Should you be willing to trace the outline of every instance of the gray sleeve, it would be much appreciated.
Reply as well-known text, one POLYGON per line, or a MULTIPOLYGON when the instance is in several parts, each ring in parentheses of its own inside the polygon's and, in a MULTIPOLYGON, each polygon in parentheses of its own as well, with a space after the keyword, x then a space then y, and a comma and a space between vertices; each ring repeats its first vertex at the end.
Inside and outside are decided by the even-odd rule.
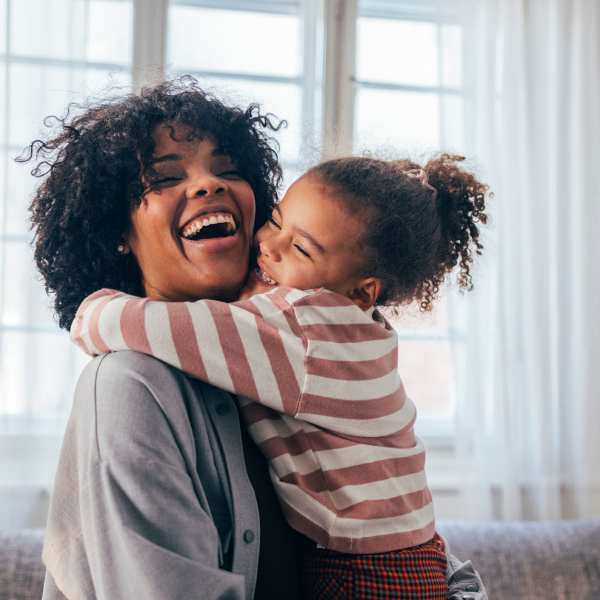
POLYGON ((449 589, 448 594, 448 600, 488 600, 486 589, 478 573, 474 568, 471 561, 461 561, 453 555, 447 554, 448 564, 447 571, 449 589))
POLYGON ((189 473, 193 463, 193 437, 180 388, 168 368, 154 359, 131 353, 118 353, 96 359, 83 375, 77 388, 73 411, 65 439, 50 512, 44 558, 55 584, 67 598, 94 597, 103 600, 142 598, 146 600, 194 599, 243 599, 245 594, 243 576, 219 569, 219 536, 202 497, 202 491, 195 488, 189 473))

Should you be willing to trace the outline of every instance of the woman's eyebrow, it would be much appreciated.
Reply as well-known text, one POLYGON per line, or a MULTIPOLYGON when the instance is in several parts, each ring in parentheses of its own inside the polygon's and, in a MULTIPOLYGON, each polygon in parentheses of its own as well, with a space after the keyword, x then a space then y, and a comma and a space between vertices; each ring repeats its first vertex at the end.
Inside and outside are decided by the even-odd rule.
MULTIPOLYGON (((324 247, 310 234, 301 228, 294 226, 294 230, 303 237, 307 239, 320 253, 324 254, 326 251, 324 247)), ((282 210, 276 205, 274 208, 279 214, 283 220, 282 210)))
POLYGON ((222 149, 218 148, 216 148, 212 151, 211 155, 216 158, 222 158, 227 159, 233 163, 234 161, 230 154, 222 149))
POLYGON ((165 155, 153 158, 148 165, 152 166, 158 163, 169 161, 175 161, 182 160, 181 156, 177 154, 169 154, 165 155))

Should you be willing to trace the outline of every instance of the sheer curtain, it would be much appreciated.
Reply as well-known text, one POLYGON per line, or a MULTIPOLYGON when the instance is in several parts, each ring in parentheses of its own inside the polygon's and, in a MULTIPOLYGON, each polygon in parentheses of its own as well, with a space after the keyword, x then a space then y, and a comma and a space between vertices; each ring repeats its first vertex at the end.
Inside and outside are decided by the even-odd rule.
POLYGON ((457 418, 458 450, 464 476, 460 484, 465 508, 474 518, 541 519, 587 516, 600 512, 600 345, 600 193, 597 179, 600 155, 600 3, 583 0, 480 0, 467 3, 467 70, 473 86, 466 112, 468 154, 478 159, 481 173, 494 189, 492 225, 485 239, 486 253, 476 272, 476 291, 460 305, 468 337, 461 355, 457 418))

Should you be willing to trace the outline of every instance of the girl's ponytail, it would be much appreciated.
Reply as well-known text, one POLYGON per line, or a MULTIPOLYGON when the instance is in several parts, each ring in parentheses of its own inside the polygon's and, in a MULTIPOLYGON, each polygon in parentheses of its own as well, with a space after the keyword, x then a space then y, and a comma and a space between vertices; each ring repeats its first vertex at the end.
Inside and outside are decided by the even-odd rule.
POLYGON ((483 247, 479 239, 479 223, 486 223, 485 203, 488 186, 478 181, 473 174, 461 169, 459 163, 465 160, 463 156, 443 154, 428 162, 424 168, 428 183, 437 191, 436 203, 441 225, 441 238, 438 255, 439 265, 438 277, 442 278, 459 264, 458 283, 461 288, 467 290, 473 289, 470 269, 473 259, 473 254, 480 254, 483 247))
POLYGON ((383 285, 377 301, 379 305, 396 307, 416 300, 423 311, 430 311, 448 274, 458 266, 458 283, 461 289, 472 289, 471 270, 474 255, 481 253, 478 224, 486 223, 485 200, 488 187, 477 180, 474 175, 461 169, 459 165, 464 159, 459 156, 443 154, 428 162, 424 167, 410 160, 386 161, 368 157, 349 157, 330 160, 320 164, 309 171, 307 176, 317 177, 348 210, 350 214, 364 223, 364 233, 359 242, 365 265, 365 273, 379 278, 383 285))

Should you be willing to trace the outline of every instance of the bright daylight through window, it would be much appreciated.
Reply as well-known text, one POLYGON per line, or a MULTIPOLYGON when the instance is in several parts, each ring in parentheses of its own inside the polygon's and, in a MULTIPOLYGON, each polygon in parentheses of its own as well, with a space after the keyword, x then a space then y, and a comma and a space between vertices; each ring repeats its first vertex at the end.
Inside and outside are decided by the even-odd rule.
MULTIPOLYGON (((33 138, 43 133, 43 117, 63 113, 67 102, 131 88, 142 65, 134 61, 136 43, 147 42, 159 31, 155 52, 162 53, 164 75, 192 74, 216 94, 243 104, 253 100, 290 124, 278 134, 286 186, 306 167, 318 160, 328 134, 321 124, 324 107, 330 102, 332 69, 323 65, 326 56, 349 58, 354 66, 350 86, 353 96, 332 111, 353 109, 349 124, 336 132, 350 151, 421 158, 428 152, 443 149, 458 151, 463 147, 461 45, 461 29, 445 11, 452 3, 368 0, 345 3, 356 8, 341 18, 354 19, 345 38, 329 35, 333 23, 324 3, 317 0, 243 1, 160 0, 168 19, 163 22, 148 13, 150 3, 125 0, 57 0, 49 4, 27 0, 0 0, 0 172, 0 432, 45 430, 60 434, 69 409, 74 382, 86 360, 53 321, 48 299, 33 268, 26 209, 36 182, 14 159, 33 138)), ((443 300, 433 314, 424 316, 410 309, 396 321, 400 332, 400 370, 420 413, 420 434, 450 433, 454 408, 452 344, 460 344, 460 335, 450 324, 447 300, 443 300)))

